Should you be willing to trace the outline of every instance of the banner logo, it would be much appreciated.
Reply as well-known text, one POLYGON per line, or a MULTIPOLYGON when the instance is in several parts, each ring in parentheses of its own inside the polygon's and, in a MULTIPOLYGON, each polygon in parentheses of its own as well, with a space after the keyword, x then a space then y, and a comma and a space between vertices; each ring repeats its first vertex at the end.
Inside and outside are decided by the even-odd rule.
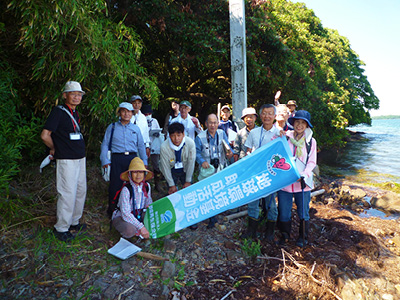
POLYGON ((267 161, 267 167, 272 176, 276 176, 276 172, 273 169, 273 168, 282 170, 287 171, 291 169, 291 165, 285 161, 287 160, 279 154, 274 154, 271 159, 267 161))

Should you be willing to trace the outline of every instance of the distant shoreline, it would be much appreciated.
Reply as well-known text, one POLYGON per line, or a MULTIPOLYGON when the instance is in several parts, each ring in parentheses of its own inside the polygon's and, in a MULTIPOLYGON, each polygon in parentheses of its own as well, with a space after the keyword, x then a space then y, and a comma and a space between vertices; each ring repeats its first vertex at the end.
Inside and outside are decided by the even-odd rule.
POLYGON ((379 116, 371 117, 372 120, 387 119, 400 119, 400 115, 385 115, 383 116, 379 116))

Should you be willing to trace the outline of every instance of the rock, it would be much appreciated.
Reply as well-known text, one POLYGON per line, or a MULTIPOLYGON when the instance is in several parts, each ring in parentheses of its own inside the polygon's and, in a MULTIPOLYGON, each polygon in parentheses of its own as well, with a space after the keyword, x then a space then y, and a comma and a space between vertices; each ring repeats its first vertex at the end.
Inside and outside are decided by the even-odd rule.
POLYGON ((358 199, 362 199, 366 196, 366 192, 359 188, 355 188, 357 189, 351 189, 350 192, 351 195, 358 199))
POLYGON ((215 223, 215 227, 216 227, 218 231, 223 232, 227 230, 225 229, 227 229, 225 225, 217 223, 216 225, 215 223))
POLYGON ((231 241, 225 241, 224 243, 224 247, 228 249, 235 249, 236 247, 236 245, 231 241))
POLYGON ((160 295, 158 298, 160 300, 167 300, 169 299, 169 295, 170 291, 168 287, 169 286, 163 285, 161 294, 160 295))
POLYGON ((109 284, 106 282, 101 278, 100 278, 96 280, 95 280, 93 284, 93 286, 96 290, 98 288, 103 292, 108 288, 109 284))
POLYGON ((373 207, 379 208, 387 211, 391 211, 400 212, 400 195, 396 193, 392 192, 387 192, 387 193, 381 196, 375 197, 372 198, 370 202, 373 207))
POLYGON ((148 294, 142 291, 136 291, 132 298, 129 299, 134 300, 153 300, 154 298, 148 294))
POLYGON ((130 263, 129 264, 129 260, 124 260, 126 261, 122 261, 121 266, 123 274, 124 275, 126 276, 130 274, 132 267, 130 263))
POLYGON ((366 200, 362 200, 363 207, 368 209, 371 208, 371 204, 367 201, 366 200))
POLYGON ((175 264, 169 261, 165 261, 161 272, 161 278, 164 280, 172 277, 173 276, 174 276, 176 269, 175 264))
POLYGON ((118 292, 121 285, 121 284, 115 282, 110 285, 109 286, 105 291, 104 293, 104 297, 107 299, 114 299, 119 292, 118 292))
POLYGON ((229 250, 227 251, 226 252, 226 256, 227 260, 237 260, 240 256, 241 258, 241 254, 233 250, 229 250))
POLYGON ((176 245, 173 241, 169 239, 165 239, 164 242, 164 248, 165 252, 170 253, 175 253, 176 249, 176 245))

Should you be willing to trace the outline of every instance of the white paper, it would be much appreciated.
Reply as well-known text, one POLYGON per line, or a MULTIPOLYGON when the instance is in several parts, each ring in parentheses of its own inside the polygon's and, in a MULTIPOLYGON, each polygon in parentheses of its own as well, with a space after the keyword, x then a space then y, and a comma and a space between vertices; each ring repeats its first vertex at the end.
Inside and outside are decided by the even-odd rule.
POLYGON ((228 139, 229 143, 230 143, 236 139, 237 133, 231 129, 229 127, 228 129, 228 139))
POLYGON ((133 244, 127 240, 121 237, 118 243, 108 250, 109 254, 113 255, 122 260, 124 260, 134 255, 142 250, 142 249, 133 244))

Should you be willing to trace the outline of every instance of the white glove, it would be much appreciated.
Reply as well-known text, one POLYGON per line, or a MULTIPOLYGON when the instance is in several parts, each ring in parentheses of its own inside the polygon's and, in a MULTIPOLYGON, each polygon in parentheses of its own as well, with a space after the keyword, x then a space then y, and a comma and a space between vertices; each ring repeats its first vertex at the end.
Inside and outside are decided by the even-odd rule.
POLYGON ((108 165, 104 168, 102 168, 102 175, 103 177, 106 182, 110 181, 110 165, 108 165))
POLYGON ((49 164, 50 164, 51 161, 53 157, 52 155, 49 155, 41 162, 40 167, 40 173, 42 173, 42 169, 49 164))

